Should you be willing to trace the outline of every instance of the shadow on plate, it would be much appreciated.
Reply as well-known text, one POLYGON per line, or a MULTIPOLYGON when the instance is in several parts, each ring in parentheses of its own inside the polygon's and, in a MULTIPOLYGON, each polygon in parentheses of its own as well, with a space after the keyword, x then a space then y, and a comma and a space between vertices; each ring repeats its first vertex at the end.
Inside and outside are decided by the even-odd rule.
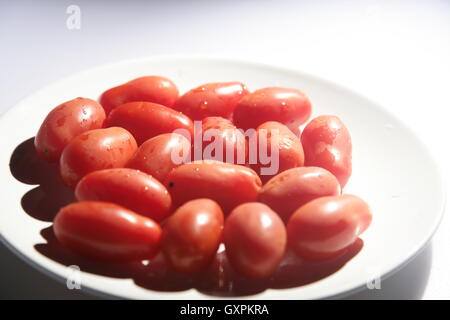
POLYGON ((12 174, 17 180, 26 184, 35 185, 40 185, 35 188, 30 190, 22 197, 21 202, 22 207, 27 214, 36 219, 51 222, 60 208, 74 201, 75 201, 73 190, 65 186, 60 179, 57 164, 51 164, 39 158, 36 153, 34 147, 34 138, 30 138, 16 147, 10 159, 10 170, 12 174))
POLYGON ((75 265, 79 266, 82 271, 115 278, 130 278, 139 286, 150 290, 171 292, 182 291, 194 288, 206 295, 232 297, 250 295, 262 292, 268 288, 281 289, 302 286, 322 279, 332 274, 341 268, 363 248, 363 242, 360 238, 352 245, 340 257, 322 262, 310 262, 304 261, 288 251, 278 269, 271 278, 262 280, 254 280, 243 277, 236 273, 230 265, 224 252, 219 252, 207 270, 197 275, 188 276, 173 270, 166 263, 161 253, 150 261, 131 263, 104 263, 80 256, 68 250, 59 243, 55 237, 51 226, 42 230, 41 234, 47 242, 35 245, 36 250, 47 257, 66 266, 75 265))
MULTIPOLYGON (((84 258, 66 249, 56 239, 51 226, 40 231, 46 242, 35 245, 35 249, 43 255, 65 266, 78 265, 82 271, 115 278, 132 278, 137 285, 151 290, 162 291, 181 291, 194 288, 205 294, 216 296, 243 296, 259 293, 269 288, 280 289, 302 286, 322 279, 336 272, 341 268, 360 251, 363 246, 363 242, 360 238, 339 257, 318 263, 303 261, 290 252, 287 252, 279 268, 271 278, 262 280, 252 280, 241 276, 232 270, 224 252, 218 253, 208 269, 199 275, 189 276, 176 272, 167 266, 162 255, 158 255, 150 262, 129 263, 125 264, 103 263, 84 258)), ((74 201, 73 190, 63 185, 59 176, 57 164, 50 164, 37 157, 34 147, 34 137, 19 144, 11 156, 10 167, 12 175, 20 182, 39 186, 27 192, 22 198, 22 206, 25 212, 32 217, 44 221, 52 221, 54 217, 60 208, 74 201)))

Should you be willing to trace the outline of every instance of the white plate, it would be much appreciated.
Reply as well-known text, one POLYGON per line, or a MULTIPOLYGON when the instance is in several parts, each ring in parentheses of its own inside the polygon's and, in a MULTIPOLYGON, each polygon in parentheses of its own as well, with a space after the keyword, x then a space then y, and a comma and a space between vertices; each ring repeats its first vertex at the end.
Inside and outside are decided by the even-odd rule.
MULTIPOLYGON (((304 286, 287 289, 271 289, 246 297, 256 299, 308 299, 334 297, 355 291, 375 277, 389 275, 410 260, 428 241, 439 224, 443 212, 444 198, 441 176, 430 154, 414 133, 383 108, 353 92, 334 84, 300 72, 254 63, 211 58, 189 57, 156 57, 104 66, 79 73, 40 90, 14 107, 0 119, 0 200, 1 206, 0 229, 3 240, 13 251, 33 266, 64 282, 68 274, 67 267, 39 253, 34 246, 45 241, 39 232, 51 224, 35 219, 26 214, 21 206, 21 200, 25 193, 35 187, 17 181, 12 175, 8 166, 12 152, 23 141, 34 136, 46 114, 59 103, 79 96, 96 98, 106 89, 136 77, 151 74, 162 75, 174 80, 182 92, 205 82, 236 80, 244 82, 252 89, 268 86, 283 86, 299 88, 309 96, 313 104, 314 114, 336 114, 345 122, 351 133, 354 145, 354 172, 344 192, 358 194, 372 206, 374 217, 372 225, 362 237, 365 243, 363 249, 340 270, 321 280, 304 286)), ((152 291, 136 285, 131 279, 123 279, 82 272, 81 279, 83 288, 95 293, 113 297, 157 299, 207 299, 213 297, 192 289, 178 292, 152 291)))

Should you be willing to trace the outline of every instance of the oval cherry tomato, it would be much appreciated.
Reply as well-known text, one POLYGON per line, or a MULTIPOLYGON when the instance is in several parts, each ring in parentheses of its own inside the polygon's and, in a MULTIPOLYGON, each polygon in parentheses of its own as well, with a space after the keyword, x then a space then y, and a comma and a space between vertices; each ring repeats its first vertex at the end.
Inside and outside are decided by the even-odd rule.
POLYGON ((366 202, 354 195, 343 195, 318 198, 309 202, 294 212, 289 221, 287 227, 289 245, 296 254, 306 259, 315 260, 325 259, 334 257, 340 254, 357 239, 357 237, 367 229, 371 221, 372 217, 370 209, 366 202))
POLYGON ((258 200, 266 204, 270 207, 286 222, 296 209, 310 201, 317 198, 327 196, 334 196, 340 194, 340 186, 336 177, 326 170, 318 167, 299 167, 287 170, 270 179, 262 188, 258 200))
POLYGON ((84 201, 88 200, 95 201, 103 201, 116 203, 137 213, 159 222, 166 218, 170 214, 171 204, 171 198, 166 188, 158 181, 145 173, 133 169, 119 168, 95 171, 83 177, 77 185, 75 192, 76 198, 80 201, 84 201))
POLYGON ((191 145, 190 141, 183 136, 175 133, 165 133, 167 134, 162 134, 148 140, 142 144, 134 155, 127 164, 127 167, 137 169, 149 174, 159 181, 163 182, 168 173, 174 168, 184 163, 188 163, 190 159, 191 145))
POLYGON ((335 116, 324 115, 313 119, 304 129, 301 136, 301 140, 304 148, 305 156, 305 166, 318 166, 326 169, 335 175, 343 188, 347 182, 352 172, 352 146, 350 134, 345 126, 339 118, 335 116))
POLYGON ((286 245, 286 231, 283 223, 276 213, 272 211, 269 207, 263 204, 254 202, 242 204, 234 209, 226 220, 224 231, 224 242, 227 256, 231 265, 240 273, 248 277, 255 278, 265 278, 271 275, 276 269, 284 256, 286 245))
POLYGON ((187 130, 189 140, 193 134, 193 123, 189 118, 181 113, 162 105, 148 102, 130 102, 115 108, 108 116, 106 122, 107 127, 117 126, 125 128, 132 133, 139 145, 151 138, 164 133, 171 133, 177 129, 183 129, 187 130))
POLYGON ((64 148, 69 142, 73 138, 78 135, 89 130, 101 128, 105 119, 105 112, 100 104, 93 100, 79 97, 75 99, 65 102, 54 108, 47 116, 41 126, 35 138, 35 147, 38 155, 44 159, 51 162, 57 162, 64 148))
POLYGON ((235 125, 239 128, 246 130, 251 128, 255 129, 264 122, 271 121, 276 121, 285 125, 296 134, 298 134, 300 125, 307 121, 311 114, 311 103, 304 93, 296 89, 271 87, 256 90, 256 91, 243 97, 238 104, 235 109, 233 117, 235 125))
POLYGON ((265 148, 266 151, 262 153, 273 161, 266 163, 262 157, 261 149, 257 149, 259 157, 254 165, 250 160, 251 168, 260 175, 262 182, 266 182, 277 174, 291 168, 303 166, 304 162, 304 158, 303 149, 300 141, 294 133, 286 126, 278 122, 270 121, 262 124, 257 128, 255 136, 250 143, 257 144, 261 148, 265 148))
POLYGON ((157 223, 150 219, 137 214, 116 204, 105 202, 87 201, 74 203, 62 208, 55 217, 53 227, 56 238, 65 246, 78 253, 96 259, 111 261, 129 261, 150 259, 158 252, 163 233, 157 223))
POLYGON ((165 184, 171 194, 174 206, 177 207, 190 200, 201 198, 209 198, 217 202, 221 207, 224 213, 227 214, 235 207, 240 204, 247 202, 256 201, 261 184, 260 177, 252 170, 243 166, 230 164, 209 160, 198 161, 182 165, 172 170, 166 178, 165 184))
POLYGON ((100 100, 101 105, 105 108, 107 114, 116 107, 125 103, 139 101, 145 101, 160 104, 171 108, 172 106, 178 98, 179 94, 177 87, 172 81, 164 77, 156 76, 145 76, 137 78, 126 83, 110 89, 104 92, 101 97, 100 100))
POLYGON ((246 139, 243 133, 235 127, 231 121, 221 117, 207 117, 202 120, 203 147, 202 151, 202 159, 207 160, 216 160, 224 162, 245 165, 247 158, 247 150, 246 139), (215 151, 222 152, 219 154, 215 151), (216 149, 215 146, 219 146, 216 149))
POLYGON ((128 131, 122 128, 116 127, 91 130, 72 139, 63 152, 60 159, 60 174, 65 184, 73 188, 82 177, 89 173, 97 170, 124 167, 134 153, 137 149, 136 141, 128 131))
POLYGON ((201 271, 211 263, 215 256, 222 239, 222 234, 224 218, 220 206, 215 202, 209 199, 196 199, 188 202, 178 208, 173 215, 171 215, 164 226, 163 233, 162 249, 165 256, 170 265, 177 271, 187 273, 195 273, 201 271))
POLYGON ((219 83, 210 83, 202 85, 189 91, 179 98, 173 106, 174 109, 182 112, 188 116, 193 120, 201 120, 206 117, 219 116, 224 118, 231 119, 232 114, 237 104, 241 98, 249 93, 245 85, 240 82, 221 82, 219 83))

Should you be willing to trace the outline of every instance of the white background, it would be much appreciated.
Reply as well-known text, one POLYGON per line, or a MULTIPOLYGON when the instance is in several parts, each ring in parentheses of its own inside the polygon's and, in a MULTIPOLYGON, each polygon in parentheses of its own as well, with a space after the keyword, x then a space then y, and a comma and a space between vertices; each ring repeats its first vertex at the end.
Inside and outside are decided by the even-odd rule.
MULTIPOLYGON (((443 175, 448 179, 450 158, 450 125, 450 1, 441 0, 415 1, 277 1, 259 0, 197 1, 193 0, 161 1, 10 1, 0 0, 0 113, 14 106, 18 101, 42 87, 72 73, 98 65, 126 59, 169 54, 209 54, 271 63, 308 72, 342 84, 380 103, 404 120, 427 144, 441 166, 443 175), (73 3, 81 8, 81 30, 70 30, 66 27, 67 7, 73 3)), ((382 289, 363 292, 351 298, 424 299, 450 299, 450 217, 447 213, 431 244, 405 268, 381 284, 382 289)), ((0 251, 0 298, 74 298, 87 297, 83 293, 71 291, 27 266, 1 246, 0 251)), ((412 175, 410 183, 417 183, 412 175)))

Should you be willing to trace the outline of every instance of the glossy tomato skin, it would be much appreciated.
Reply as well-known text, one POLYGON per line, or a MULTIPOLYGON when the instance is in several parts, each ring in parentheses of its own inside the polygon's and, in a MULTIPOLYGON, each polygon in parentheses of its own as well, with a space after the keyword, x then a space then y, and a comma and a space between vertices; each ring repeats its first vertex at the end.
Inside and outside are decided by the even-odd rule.
POLYGON ((188 138, 191 139, 193 132, 193 123, 189 118, 181 113, 162 105, 148 102, 130 102, 116 107, 108 116, 106 122, 106 127, 111 127, 116 126, 125 128, 132 133, 139 145, 149 139, 161 134, 174 132, 177 128, 187 130, 188 138))
POLYGON ((147 174, 133 169, 119 168, 94 171, 83 177, 77 185, 75 191, 75 195, 78 201, 98 201, 113 202, 144 216, 151 218, 157 222, 161 222, 170 214, 171 204, 171 198, 166 188, 159 182, 147 174))
POLYGON ((163 105, 171 108, 172 106, 178 98, 179 94, 177 87, 172 81, 164 77, 156 76, 145 76, 137 78, 126 83, 110 89, 104 92, 100 98, 100 102, 108 114, 115 108, 120 105, 130 102, 141 101, 151 102, 163 105))
POLYGON ((144 217, 113 203, 92 201, 74 203, 62 208, 55 217, 53 227, 56 238, 64 245, 70 249, 82 255, 99 260, 124 262, 137 260, 150 259, 158 252, 162 238, 162 231, 158 224, 151 219, 144 217))
POLYGON ((299 256, 305 259, 312 260, 321 260, 335 257, 342 253, 345 249, 355 242, 359 235, 365 231, 371 223, 372 215, 369 207, 366 202, 354 195, 341 195, 318 198, 309 202, 294 212, 289 221, 287 226, 289 247, 299 256))
POLYGON ((166 178, 165 184, 171 195, 174 206, 177 207, 190 200, 201 198, 208 198, 217 202, 221 207, 226 216, 233 208, 242 203, 256 201, 261 184, 259 177, 253 170, 243 166, 230 164, 209 160, 204 160, 185 164, 173 169, 166 178))
POLYGON ((273 274, 281 261, 284 255, 286 247, 286 231, 283 223, 277 214, 266 205, 261 203, 254 202, 243 204, 235 208, 226 220, 224 231, 224 242, 228 259, 235 270, 244 275, 251 278, 266 278, 273 274))
POLYGON ((219 205, 215 202, 209 199, 196 199, 188 202, 177 209, 169 218, 164 226, 163 233, 162 249, 166 259, 171 266, 177 271, 185 273, 196 273, 204 269, 211 263, 215 256, 222 239, 224 219, 222 211, 219 205))
POLYGON ((63 103, 54 108, 47 116, 41 126, 35 138, 35 147, 38 155, 45 160, 52 162, 57 162, 64 148, 70 141, 74 137, 82 133, 94 129, 102 128, 105 118, 105 111, 99 103, 90 99, 79 97, 63 103))
POLYGON ((302 133, 301 138, 305 154, 305 166, 318 166, 326 169, 335 175, 339 181, 342 187, 344 187, 352 173, 352 144, 349 132, 341 120, 335 116, 324 115, 315 118, 305 127, 302 133))
POLYGON ((184 163, 190 162, 191 142, 183 136, 175 133, 166 133, 153 137, 142 144, 134 155, 127 164, 127 167, 137 169, 150 175, 159 181, 163 182, 168 173, 174 168, 184 163))
POLYGON ((258 201, 266 204, 274 210, 282 219, 286 223, 295 210, 314 199, 326 196, 335 196, 340 194, 340 185, 336 177, 326 170, 318 167, 297 167, 285 171, 270 179, 262 188, 259 195, 258 201))
POLYGON ((258 160, 255 164, 251 164, 251 168, 260 175, 262 182, 264 183, 279 173, 292 168, 299 167, 304 165, 304 155, 301 143, 298 137, 287 127, 279 122, 271 121, 261 124, 257 129, 255 139, 252 143, 257 143, 260 148, 266 147, 266 155, 271 155, 273 150, 277 150, 278 157, 274 157, 273 161, 278 161, 278 170, 273 173, 264 173, 262 169, 270 167, 270 164, 263 164, 260 158, 256 159, 258 160), (266 144, 261 144, 262 140, 266 144))
POLYGON ((271 87, 256 90, 256 91, 243 97, 238 104, 235 109, 233 117, 234 123, 237 127, 246 130, 251 128, 255 129, 264 122, 271 121, 276 121, 285 125, 297 135, 300 125, 307 121, 311 114, 311 103, 304 93, 296 89, 271 87))
POLYGON ((63 152, 60 159, 60 172, 63 182, 70 187, 75 187, 79 180, 84 176, 89 173, 97 170, 124 167, 134 153, 137 149, 136 141, 128 131, 122 128, 116 127, 97 129, 86 132, 72 139, 63 152))
POLYGON ((188 116, 193 120, 201 120, 206 117, 219 116, 227 119, 231 119, 234 110, 240 99, 249 93, 247 88, 242 82, 222 82, 218 83, 208 83, 200 86, 189 91, 179 98, 173 106, 174 109, 182 112, 188 116))
POLYGON ((242 132, 235 127, 231 121, 221 117, 207 117, 202 120, 203 146, 203 160, 216 160, 229 163, 245 165, 247 159, 247 143, 246 138, 242 132), (216 144, 223 146, 222 151, 222 156, 218 157, 215 153, 210 157, 208 156, 210 152, 204 153, 211 147, 216 144))

